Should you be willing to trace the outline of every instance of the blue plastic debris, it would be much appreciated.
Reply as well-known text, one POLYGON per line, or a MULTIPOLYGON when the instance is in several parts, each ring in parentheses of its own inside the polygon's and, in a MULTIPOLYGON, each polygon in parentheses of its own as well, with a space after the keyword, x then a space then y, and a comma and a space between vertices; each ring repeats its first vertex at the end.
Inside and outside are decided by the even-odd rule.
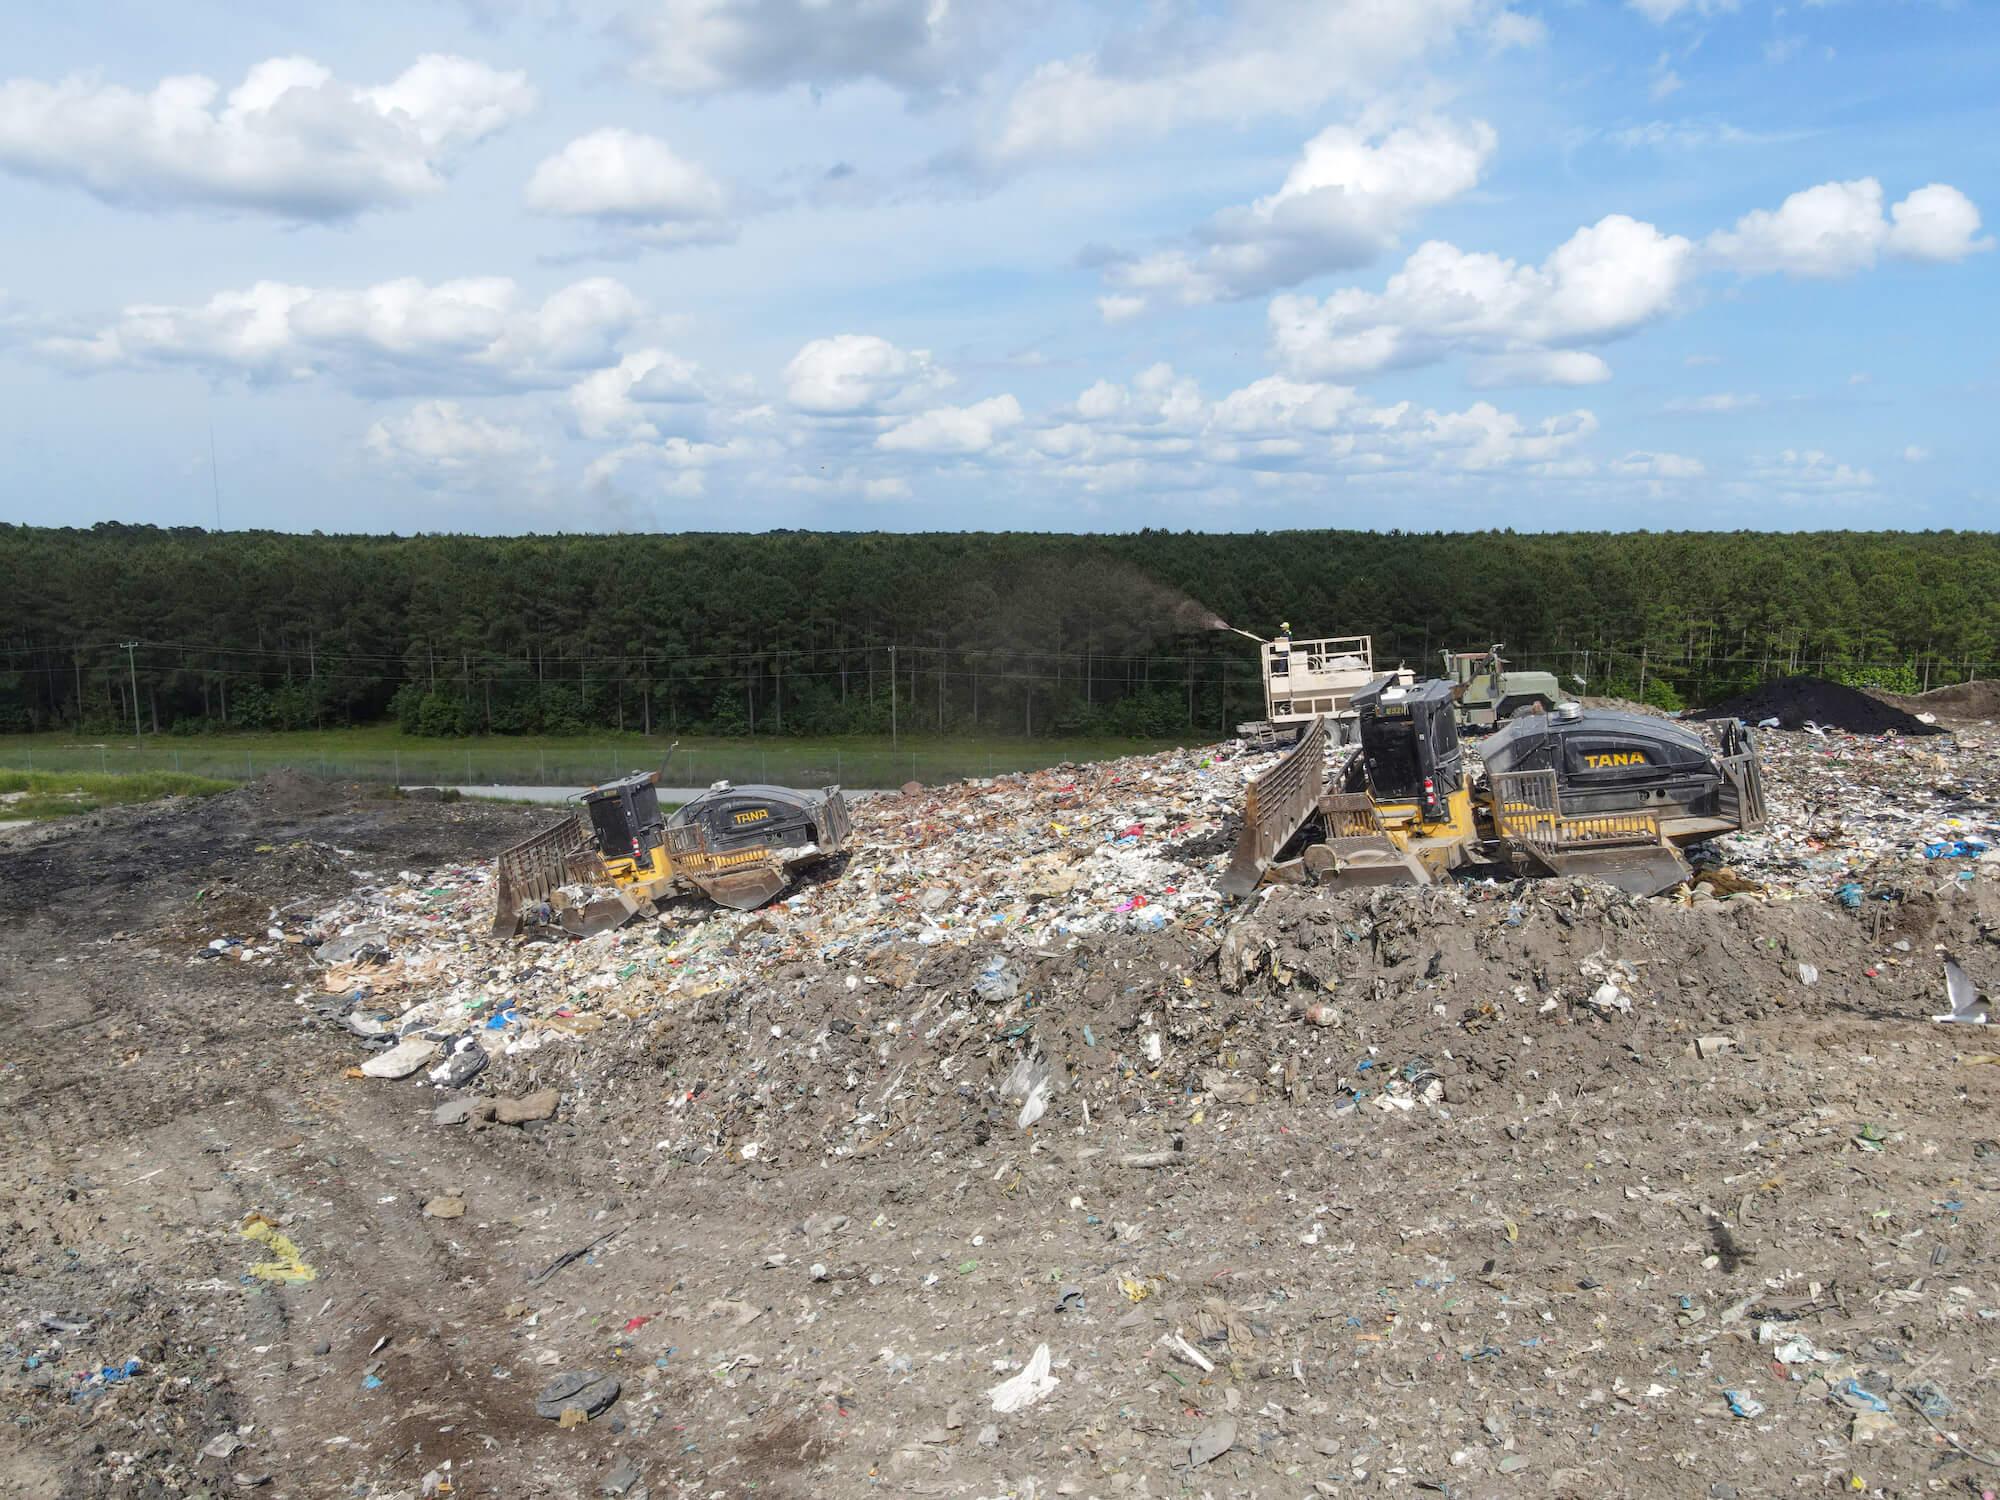
POLYGON ((510 1007, 493 1014, 484 1023, 485 1029, 494 1030, 500 1030, 519 1020, 518 1012, 514 1008, 510 1007))
POLYGON ((1858 882, 1846 882, 1839 887, 1838 898, 1843 907, 1850 909, 1857 909, 1863 904, 1863 888, 1858 882))
POLYGON ((1984 840, 1961 838, 1931 842, 1925 846, 1924 852, 1926 859, 1955 858, 1975 858, 1986 851, 1989 846, 1984 840))
POLYGON ((1856 1379, 1849 1378, 1837 1388, 1837 1392, 1844 1402, 1855 1409, 1886 1413, 1889 1409, 1889 1404, 1884 1398, 1863 1388, 1856 1379))
POLYGON ((1924 1415, 1936 1419, 1948 1418, 1953 1412, 1953 1404, 1943 1391, 1928 1381, 1909 1389, 1907 1393, 1924 1415))
POLYGON ((1728 1389, 1724 1392, 1732 1414, 1740 1418, 1750 1419, 1760 1415, 1766 1410, 1764 1404, 1744 1391, 1728 1389))
POLYGON ((372 1374, 367 1374, 362 1382, 364 1389, 371 1390, 380 1388, 383 1382, 379 1376, 372 1374))
POLYGON ((138 1358, 130 1358, 124 1364, 117 1366, 104 1366, 97 1377, 103 1384, 116 1384, 128 1379, 140 1372, 142 1364, 138 1358))

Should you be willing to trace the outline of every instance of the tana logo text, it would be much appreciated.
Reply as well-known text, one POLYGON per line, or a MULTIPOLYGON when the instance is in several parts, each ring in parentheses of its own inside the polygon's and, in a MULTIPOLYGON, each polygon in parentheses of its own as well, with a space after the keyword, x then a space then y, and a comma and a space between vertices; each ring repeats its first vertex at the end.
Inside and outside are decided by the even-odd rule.
POLYGON ((743 825, 765 820, 769 817, 769 809, 754 809, 756 810, 740 811, 733 814, 733 820, 736 825, 743 825))
POLYGON ((1642 766, 1648 764, 1647 758, 1643 752, 1637 751, 1586 753, 1583 757, 1586 767, 1592 769, 1603 769, 1628 766, 1642 766))

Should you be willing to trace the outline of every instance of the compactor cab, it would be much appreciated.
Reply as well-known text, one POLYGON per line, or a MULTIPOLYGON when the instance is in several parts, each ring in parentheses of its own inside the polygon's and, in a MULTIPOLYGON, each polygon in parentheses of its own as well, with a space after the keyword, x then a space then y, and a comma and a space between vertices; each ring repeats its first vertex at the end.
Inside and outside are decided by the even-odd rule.
POLYGON ((1377 804, 1415 804, 1422 816, 1431 821, 1444 819, 1449 798, 1463 784, 1463 756, 1450 684, 1433 680, 1407 687, 1385 677, 1355 695, 1354 704, 1358 717, 1359 751, 1347 764, 1345 792, 1366 791, 1377 804))
POLYGON ((595 787, 582 795, 582 805, 589 816, 594 842, 609 871, 616 860, 635 865, 648 863, 650 854, 663 840, 664 820, 659 809, 656 780, 652 774, 640 773, 595 787))
POLYGON ((1435 680, 1409 685, 1385 677, 1354 695, 1359 747, 1345 765, 1341 790, 1320 799, 1328 836, 1324 844, 1305 851, 1305 867, 1326 883, 1353 885, 1396 883, 1425 884, 1462 861, 1473 832, 1473 816, 1451 684, 1435 680))

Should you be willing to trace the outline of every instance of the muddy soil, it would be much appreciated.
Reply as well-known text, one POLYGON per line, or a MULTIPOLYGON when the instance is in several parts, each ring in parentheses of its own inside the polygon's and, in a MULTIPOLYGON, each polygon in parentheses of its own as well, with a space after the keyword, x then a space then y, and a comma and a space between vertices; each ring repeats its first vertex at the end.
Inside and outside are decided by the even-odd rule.
POLYGON ((1584 883, 1472 884, 1425 892, 1273 892, 1200 924, 1094 936, 1020 957, 1021 995, 997 1007, 975 997, 983 950, 883 945, 861 966, 813 959, 490 1067, 480 1097, 558 1090, 555 1115, 520 1126, 435 1123, 442 1090, 349 1075, 365 1054, 322 1014, 310 953, 293 944, 251 962, 210 956, 212 939, 257 933, 277 908, 335 900, 365 872, 482 860, 546 816, 530 809, 372 801, 352 789, 292 783, 0 836, 0 1301, 0 1493, 28 1496, 1085 1496, 1977 1494, 2000 1475, 2000 1286, 1995 1286, 2000 1035, 1936 1024, 1945 949, 1983 986, 2000 983, 2000 887, 1993 868, 1943 860, 1858 912, 1816 894, 1638 901, 1584 883), (615 1375, 617 1402, 572 1426, 536 1415, 536 1395, 565 1371, 615 1375), (989 1397, 1045 1344, 1054 1389, 1012 1414, 989 1397), (312 1280, 264 1279, 284 1259, 241 1233, 257 1214, 289 1237, 312 1280), (1046 1070, 1046 1113, 1028 1129, 1008 1084, 1023 1060, 1046 1070))

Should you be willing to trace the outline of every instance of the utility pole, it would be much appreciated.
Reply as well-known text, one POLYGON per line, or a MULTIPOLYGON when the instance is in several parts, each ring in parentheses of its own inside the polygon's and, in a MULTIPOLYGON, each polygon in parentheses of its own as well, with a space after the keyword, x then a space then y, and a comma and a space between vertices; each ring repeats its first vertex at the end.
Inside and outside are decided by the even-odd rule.
POLYGON ((897 745, 897 694, 896 671, 896 646, 892 644, 888 647, 889 657, 889 674, 891 693, 892 749, 897 745))
POLYGON ((127 641, 120 644, 128 652, 128 668, 131 686, 135 734, 135 747, 142 739, 139 702, 137 694, 135 657, 136 641, 127 641))

